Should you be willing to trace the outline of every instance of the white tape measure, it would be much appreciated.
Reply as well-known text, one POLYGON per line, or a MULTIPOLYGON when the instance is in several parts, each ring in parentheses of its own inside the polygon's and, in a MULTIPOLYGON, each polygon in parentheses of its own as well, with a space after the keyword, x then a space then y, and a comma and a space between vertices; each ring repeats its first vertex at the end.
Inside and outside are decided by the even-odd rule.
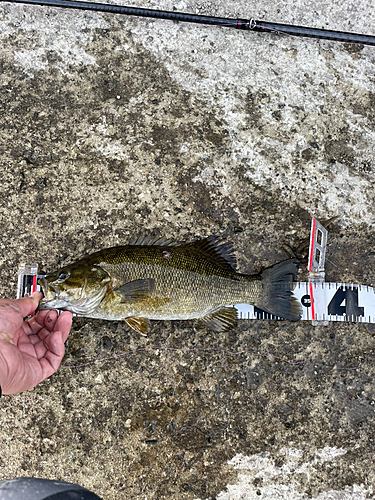
MULTIPOLYGON (((314 325, 326 325, 332 321, 360 322, 365 323, 375 323, 375 289, 369 286, 353 284, 325 282, 324 266, 327 240, 327 230, 315 219, 312 220, 308 260, 308 282, 297 282, 293 293, 302 305, 302 315, 301 320, 309 320, 314 325)), ((235 307, 238 311, 238 317, 245 319, 282 319, 246 304, 236 304, 235 307)))
MULTIPOLYGON (((354 284, 334 283, 319 283, 297 282, 294 291, 295 295, 302 305, 302 315, 301 320, 307 320, 312 321, 315 325, 322 324, 326 324, 331 321, 363 322, 364 323, 375 323, 375 292, 374 288, 366 286, 354 284)), ((262 311, 253 306, 245 304, 236 304, 235 307, 238 311, 238 317, 241 319, 282 319, 262 311)))
MULTIPOLYGON (((375 323, 375 291, 373 287, 357 284, 335 283, 325 282, 324 266, 327 238, 327 230, 315 219, 312 219, 308 264, 308 282, 295 282, 294 294, 302 306, 302 320, 312 321, 312 325, 326 325, 332 321, 339 321, 369 323, 375 323)), ((41 287, 36 281, 46 275, 38 275, 38 265, 19 264, 17 298, 27 296, 36 291, 40 291, 41 287)), ((237 310, 239 319, 263 320, 270 319, 282 319, 248 304, 235 304, 234 306, 237 310)))

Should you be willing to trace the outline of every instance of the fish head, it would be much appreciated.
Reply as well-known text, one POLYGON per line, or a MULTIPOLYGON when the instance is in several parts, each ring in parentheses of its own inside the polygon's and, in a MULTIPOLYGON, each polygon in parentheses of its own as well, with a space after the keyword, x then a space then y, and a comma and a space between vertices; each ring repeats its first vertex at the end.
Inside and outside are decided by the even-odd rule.
POLYGON ((42 278, 38 281, 43 291, 44 297, 39 306, 40 309, 61 309, 68 310, 79 315, 87 315, 93 312, 100 303, 107 291, 111 280, 110 275, 99 265, 88 266, 82 265, 70 265, 59 270, 42 278))

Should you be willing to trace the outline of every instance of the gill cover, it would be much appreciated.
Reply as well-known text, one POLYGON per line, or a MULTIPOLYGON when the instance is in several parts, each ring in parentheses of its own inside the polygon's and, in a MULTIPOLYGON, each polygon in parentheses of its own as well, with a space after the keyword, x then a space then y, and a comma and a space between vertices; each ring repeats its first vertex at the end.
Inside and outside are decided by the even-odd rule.
POLYGON ((71 265, 66 267, 39 280, 39 283, 42 287, 44 291, 44 298, 39 307, 42 309, 61 309, 68 310, 79 315, 86 315, 92 313, 100 303, 106 292, 111 281, 110 275, 99 266, 84 267, 71 265))

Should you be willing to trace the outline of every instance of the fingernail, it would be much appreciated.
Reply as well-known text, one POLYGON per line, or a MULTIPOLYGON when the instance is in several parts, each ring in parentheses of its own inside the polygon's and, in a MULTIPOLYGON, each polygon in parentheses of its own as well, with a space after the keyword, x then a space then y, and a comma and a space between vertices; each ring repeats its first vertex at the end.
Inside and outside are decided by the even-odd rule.
POLYGON ((36 291, 34 292, 29 296, 31 297, 35 297, 40 294, 42 293, 40 291, 36 291))

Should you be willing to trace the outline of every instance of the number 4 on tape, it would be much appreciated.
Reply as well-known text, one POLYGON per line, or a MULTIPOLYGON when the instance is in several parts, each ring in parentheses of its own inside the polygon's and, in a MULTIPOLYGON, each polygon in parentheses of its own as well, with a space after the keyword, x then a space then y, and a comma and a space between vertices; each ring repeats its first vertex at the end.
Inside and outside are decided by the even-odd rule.
MULTIPOLYGON (((327 239, 327 230, 316 219, 312 219, 308 266, 308 293, 310 300, 310 315, 313 325, 326 325, 331 321, 374 322, 375 310, 375 294, 373 288, 356 284, 330 283, 325 283, 325 276, 324 267, 327 239)), ((302 305, 306 308, 307 304, 307 297, 305 296, 305 302, 301 301, 302 305)))
MULTIPOLYGON (((295 282, 294 294, 301 304, 302 308, 302 320, 312 321, 312 325, 327 325, 332 321, 342 321, 375 323, 375 289, 366 285, 325 282, 325 273, 324 268, 327 240, 327 229, 313 218, 311 228, 310 243, 308 261, 308 282, 295 282)), ((246 304, 236 304, 239 318, 256 319, 282 319, 246 304)))

